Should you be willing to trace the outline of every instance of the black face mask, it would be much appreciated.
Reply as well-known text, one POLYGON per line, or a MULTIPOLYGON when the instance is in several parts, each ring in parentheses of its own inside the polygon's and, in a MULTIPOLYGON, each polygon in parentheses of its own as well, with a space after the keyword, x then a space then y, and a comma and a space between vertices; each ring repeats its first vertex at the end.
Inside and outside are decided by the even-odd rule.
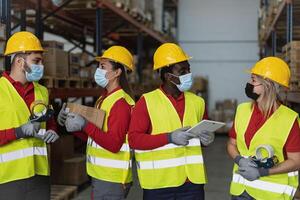
POLYGON ((251 99, 252 99, 256 101, 258 99, 260 95, 256 93, 253 92, 254 88, 254 85, 253 85, 249 83, 247 83, 245 89, 246 96, 250 98, 251 99))

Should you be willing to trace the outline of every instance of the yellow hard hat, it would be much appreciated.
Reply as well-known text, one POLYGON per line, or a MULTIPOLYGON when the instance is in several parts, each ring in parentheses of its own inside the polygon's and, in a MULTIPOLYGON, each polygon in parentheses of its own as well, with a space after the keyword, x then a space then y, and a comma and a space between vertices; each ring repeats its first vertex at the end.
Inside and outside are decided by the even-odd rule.
POLYGON ((98 62, 99 61, 102 59, 108 59, 119 63, 122 64, 130 70, 133 70, 134 68, 134 63, 132 54, 125 48, 121 46, 112 46, 104 52, 102 56, 99 56, 95 58, 98 62))
POLYGON ((41 52, 45 51, 42 47, 40 42, 38 38, 33 34, 30 32, 25 31, 21 31, 14 34, 9 38, 7 42, 5 51, 4 55, 9 55, 14 53, 23 52, 37 52, 35 51, 41 52))
POLYGON ((177 44, 171 43, 164 43, 155 51, 153 59, 154 65, 153 69, 155 70, 172 65, 173 64, 189 60, 191 57, 186 54, 181 47, 180 48, 177 44))
POLYGON ((255 64, 249 72, 252 74, 258 75, 264 77, 262 78, 267 78, 283 86, 288 87, 289 87, 290 74, 290 70, 288 64, 287 66, 286 62, 279 58, 275 57, 266 57, 255 64))

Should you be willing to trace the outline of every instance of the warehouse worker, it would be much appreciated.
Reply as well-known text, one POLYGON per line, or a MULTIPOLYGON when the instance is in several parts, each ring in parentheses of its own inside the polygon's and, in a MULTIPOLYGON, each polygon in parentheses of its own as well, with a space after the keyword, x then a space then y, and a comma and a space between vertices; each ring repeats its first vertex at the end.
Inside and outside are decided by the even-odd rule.
POLYGON ((132 181, 131 168, 131 162, 130 149, 126 137, 129 125, 131 112, 131 108, 134 104, 134 100, 129 95, 130 91, 126 76, 126 69, 133 70, 133 57, 127 49, 121 46, 112 46, 103 53, 102 57, 96 57, 96 60, 99 61, 99 66, 96 71, 94 77, 97 84, 105 89, 103 93, 96 102, 96 107, 106 112, 105 117, 104 124, 102 129, 97 128, 94 124, 84 119, 81 115, 72 113, 67 113, 63 107, 59 115, 58 120, 59 124, 64 125, 69 132, 82 131, 88 136, 87 149, 87 172, 92 178, 92 196, 94 200, 103 200, 107 199, 114 200, 119 200, 124 199, 132 181))
POLYGON ((160 88, 148 93, 144 94, 137 103, 133 111, 129 131, 129 143, 131 148, 135 149, 135 156, 137 163, 137 167, 140 184, 143 189, 143 196, 144 200, 162 199, 167 200, 185 200, 189 199, 200 200, 204 199, 204 189, 203 187, 206 182, 206 176, 200 144, 208 145, 214 141, 214 134, 205 132, 200 134, 200 140, 191 133, 186 132, 190 127, 195 125, 203 119, 207 117, 205 113, 205 101, 200 97, 186 91, 191 88, 193 80, 188 61, 190 58, 180 47, 172 43, 164 43, 156 51, 154 55, 154 70, 160 69, 161 78, 163 83, 160 88))
POLYGON ((279 98, 279 86, 289 87, 290 73, 288 65, 281 59, 274 57, 267 57, 256 63, 250 71, 251 77, 245 88, 246 95, 253 101, 238 105, 234 123, 229 135, 230 137, 227 147, 229 155, 233 158, 235 163, 233 171, 233 176, 231 184, 230 191, 233 200, 252 200, 256 199, 265 200, 273 199, 280 200, 292 199, 296 191, 298 183, 298 171, 300 168, 300 133, 298 121, 298 114, 282 104, 279 98), (265 162, 259 162, 258 157, 265 158, 265 162), (265 151, 265 156, 261 157, 263 151, 265 151))
POLYGON ((46 128, 45 122, 30 122, 29 119, 31 115, 30 111, 36 102, 42 102, 46 106, 48 103, 48 90, 36 82, 43 77, 42 54, 44 50, 41 45, 39 40, 30 32, 17 32, 8 39, 6 46, 4 56, 12 56, 12 66, 10 72, 4 72, 0 80, 0 142, 0 200, 22 200, 26 199, 41 200, 45 200, 50 198, 50 189, 49 170, 47 154, 46 143, 51 143, 57 140, 59 137, 56 132, 56 124, 53 117, 47 124, 47 129, 46 134, 40 134, 38 130, 46 128))

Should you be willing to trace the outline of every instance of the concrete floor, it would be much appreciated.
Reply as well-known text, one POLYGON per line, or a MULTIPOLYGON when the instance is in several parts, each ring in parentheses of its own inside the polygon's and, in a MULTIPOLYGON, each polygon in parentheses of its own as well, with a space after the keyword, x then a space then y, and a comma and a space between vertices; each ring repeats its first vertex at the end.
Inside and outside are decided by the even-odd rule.
MULTIPOLYGON (((205 187, 206 200, 221 200, 219 199, 225 200, 230 199, 229 194, 229 187, 231 179, 231 174, 233 163, 229 158, 226 152, 226 146, 227 136, 217 136, 215 140, 214 144, 208 147, 204 148, 204 157, 206 165, 208 178, 208 183, 205 187)), ((130 200, 142 200, 142 190, 138 185, 138 181, 134 181, 134 184, 127 199, 130 200)), ((85 200, 90 199, 90 195, 91 187, 89 187, 77 195, 77 199, 76 197, 75 200, 85 200)), ((137 180, 136 175, 134 180, 137 180)))

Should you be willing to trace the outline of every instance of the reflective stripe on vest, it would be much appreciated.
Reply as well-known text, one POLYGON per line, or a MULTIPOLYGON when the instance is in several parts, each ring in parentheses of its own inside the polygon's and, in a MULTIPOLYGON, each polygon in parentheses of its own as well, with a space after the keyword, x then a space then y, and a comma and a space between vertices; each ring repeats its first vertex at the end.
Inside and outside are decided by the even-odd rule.
POLYGON ((141 161, 137 162, 138 168, 141 169, 160 169, 174 167, 182 166, 190 164, 203 164, 203 158, 201 155, 198 155, 194 156, 189 156, 176 158, 164 160, 150 161, 141 161))
POLYGON ((132 165, 131 160, 129 161, 114 160, 110 159, 101 158, 88 155, 87 157, 87 161, 95 165, 107 167, 121 169, 128 170, 132 165))
MULTIPOLYGON (((6 183, 17 180, 25 179, 37 175, 41 175, 45 176, 49 175, 49 170, 46 146, 45 141, 31 137, 30 138, 18 139, 0 147, 0 184, 6 183)), ((4 77, 0 77, 0 108, 1 112, 0 119, 0 130, 16 128, 28 122, 30 116, 30 112, 25 102, 10 82, 4 77)), ((40 100, 48 104, 48 92, 46 88, 37 83, 33 83, 34 87, 34 100, 40 100)), ((41 128, 46 129, 46 123, 41 123, 41 128)))
MULTIPOLYGON (((243 157, 247 157, 255 155, 255 150, 258 145, 271 145, 274 150, 274 154, 278 159, 280 164, 285 161, 284 153, 284 146, 294 123, 298 116, 298 114, 286 107, 282 105, 271 115, 260 129, 256 132, 251 141, 249 148, 247 146, 244 139, 244 135, 248 126, 253 110, 252 103, 244 103, 238 106, 235 121, 235 128, 237 135, 236 142, 237 140, 237 149, 243 157)), ((298 182, 298 172, 294 172, 272 175, 261 177, 259 180, 251 182, 245 180, 235 173, 238 169, 238 167, 235 163, 233 171, 233 178, 230 190, 231 195, 240 195, 245 189, 251 197, 258 199, 292 199, 294 194, 294 189, 297 188, 298 182)))
POLYGON ((297 188, 293 188, 293 187, 282 184, 274 183, 258 180, 253 181, 249 181, 243 178, 241 175, 237 174, 233 174, 233 177, 232 182, 242 184, 259 190, 263 190, 275 193, 282 194, 286 194, 290 196, 294 196, 296 192, 297 188))
MULTIPOLYGON (((100 149, 103 150, 105 149, 99 145, 94 141, 90 138, 88 138, 87 144, 94 148, 100 149)), ((122 148, 121 146, 120 151, 126 152, 130 152, 131 150, 128 143, 123 143, 122 148)))
MULTIPOLYGON (((92 177, 97 179, 111 182, 122 183, 127 183, 132 181, 132 174, 131 169, 132 165, 131 160, 131 153, 130 148, 127 142, 125 140, 119 152, 115 153, 110 152, 99 145, 89 137, 87 143, 87 173, 92 177)), ((111 109, 118 100, 122 98, 130 105, 134 105, 134 102, 129 95, 125 93, 121 88, 120 90, 116 91, 105 98, 102 103, 100 109, 104 110, 106 113, 102 130, 107 133, 108 129, 107 124, 111 109)))
MULTIPOLYGON (((155 189, 180 186, 188 179, 193 183, 198 184, 202 184, 206 183, 206 179, 205 168, 203 162, 201 146, 199 139, 192 139, 187 146, 180 146, 173 144, 168 144, 152 150, 134 150, 137 163, 137 167, 140 184, 143 189, 155 189)), ((185 103, 185 109, 183 121, 182 123, 176 110, 166 95, 159 89, 158 89, 144 95, 145 100, 152 127, 152 135, 171 132, 179 128, 186 126, 193 126, 202 120, 205 106, 203 99, 191 93, 187 92, 184 93, 185 103)))
MULTIPOLYGON (((151 150, 134 150, 134 152, 138 154, 139 153, 151 152, 156 151, 171 149, 176 148, 182 148, 182 146, 173 144, 168 144, 166 145, 165 145, 161 147, 151 150)), ((201 144, 199 139, 195 138, 190 140, 189 139, 189 144, 187 146, 191 147, 194 146, 200 146, 201 144)))
POLYGON ((0 163, 3 163, 12 161, 27 157, 36 155, 43 156, 47 156, 47 148, 45 147, 29 147, 29 148, 17 150, 18 151, 13 151, 8 153, 0 154, 0 163))

